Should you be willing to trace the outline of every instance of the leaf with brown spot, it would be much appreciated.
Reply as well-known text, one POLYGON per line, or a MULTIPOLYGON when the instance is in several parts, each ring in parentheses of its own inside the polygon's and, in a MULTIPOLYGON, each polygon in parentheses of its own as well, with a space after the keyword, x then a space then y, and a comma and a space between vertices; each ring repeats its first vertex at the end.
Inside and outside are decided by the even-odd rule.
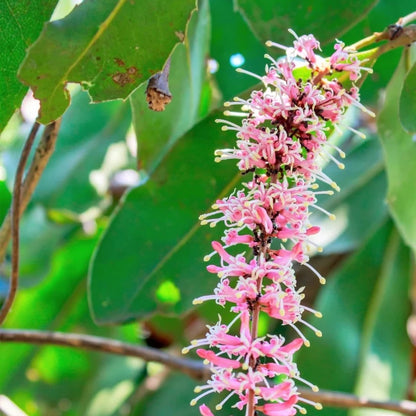
POLYGON ((86 1, 78 6, 64 19, 47 24, 36 43, 31 47, 20 69, 19 78, 33 89, 41 104, 39 122, 47 123, 61 116, 69 105, 70 96, 65 84, 73 82, 82 84, 95 102, 127 98, 131 92, 152 75, 151 69, 159 70, 178 40, 176 33, 184 30, 190 15, 195 6, 195 0, 154 0, 150 2, 119 0, 86 1), (39 79, 39 74, 46 75, 39 79))

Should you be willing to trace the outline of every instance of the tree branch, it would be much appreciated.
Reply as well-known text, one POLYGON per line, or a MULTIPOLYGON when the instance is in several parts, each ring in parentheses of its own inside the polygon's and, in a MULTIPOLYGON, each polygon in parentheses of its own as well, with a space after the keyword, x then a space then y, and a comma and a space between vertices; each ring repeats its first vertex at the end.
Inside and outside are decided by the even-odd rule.
MULTIPOLYGON (((211 374, 209 367, 203 365, 201 361, 181 358, 153 348, 140 346, 106 338, 88 335, 45 331, 30 330, 0 329, 0 342, 6 342, 57 345, 62 346, 109 353, 118 355, 135 357, 148 361, 153 361, 161 363, 171 368, 182 372, 198 380, 206 380, 211 374)), ((302 396, 306 398, 330 407, 359 408, 375 408, 393 411, 410 416, 416 416, 416 402, 408 401, 384 401, 372 400, 345 393, 330 391, 313 392, 307 389, 299 389, 302 396)))
POLYGON ((12 206, 4 220, 0 232, 0 264, 4 259, 6 250, 11 237, 12 239, 12 268, 10 280, 9 291, 0 311, 0 325, 3 323, 9 312, 15 298, 18 286, 19 246, 19 224, 20 218, 28 204, 44 169, 54 149, 61 121, 61 119, 59 119, 46 126, 26 176, 22 185, 22 180, 26 164, 37 132, 40 126, 37 122, 34 124, 27 140, 21 154, 15 177, 12 202, 12 206))
POLYGON ((46 331, 30 330, 0 329, 0 342, 8 342, 57 345, 95 351, 105 352, 118 355, 135 357, 140 358, 146 361, 152 361, 161 363, 171 368, 182 372, 196 379, 203 380, 207 378, 210 374, 209 369, 204 367, 199 360, 191 360, 180 357, 177 357, 154 348, 146 347, 97 336, 46 331))
MULTIPOLYGON (((57 137, 61 121, 61 119, 59 119, 46 126, 36 150, 35 154, 27 173, 22 186, 20 205, 20 216, 21 216, 28 204, 44 170, 54 150, 57 137)), ((4 260, 7 247, 11 237, 11 210, 5 218, 0 230, 0 263, 4 260)))
POLYGON ((13 303, 17 291, 18 281, 19 251, 19 226, 21 205, 21 192, 22 180, 26 163, 38 130, 40 126, 39 123, 35 122, 26 141, 21 154, 16 172, 10 213, 10 227, 12 238, 12 268, 10 280, 9 291, 0 311, 0 324, 2 324, 8 313, 13 303))

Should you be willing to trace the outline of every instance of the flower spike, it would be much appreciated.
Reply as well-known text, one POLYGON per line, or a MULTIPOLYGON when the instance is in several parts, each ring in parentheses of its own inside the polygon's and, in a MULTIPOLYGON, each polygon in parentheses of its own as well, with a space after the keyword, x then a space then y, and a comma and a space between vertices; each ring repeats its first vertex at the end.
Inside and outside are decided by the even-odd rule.
MULTIPOLYGON (((213 251, 203 258, 209 263, 207 270, 220 278, 213 294, 198 297, 193 304, 212 300, 236 314, 229 325, 220 322, 209 327, 205 338, 192 341, 191 345, 183 349, 184 354, 195 348, 196 352, 212 370, 212 376, 204 386, 198 386, 194 391, 199 394, 190 404, 195 405, 200 399, 213 393, 224 393, 224 399, 216 402, 215 409, 220 411, 226 402, 247 415, 289 416, 307 412, 298 402, 313 406, 319 410, 322 406, 299 395, 296 382, 301 382, 317 392, 317 386, 301 377, 293 359, 293 354, 303 346, 309 346, 310 342, 302 331, 313 332, 319 337, 323 334, 303 318, 304 311, 321 318, 323 314, 301 304, 304 298, 303 289, 297 286, 294 268, 295 263, 307 266, 324 285, 326 279, 308 263, 307 247, 316 245, 311 239, 320 229, 309 221, 316 209, 334 219, 334 215, 317 205, 317 195, 335 193, 330 189, 318 190, 318 181, 339 191, 338 185, 321 170, 320 157, 333 162, 341 169, 345 167, 333 154, 335 150, 344 159, 344 152, 326 141, 330 125, 337 129, 348 106, 353 105, 363 109, 355 85, 347 89, 334 77, 339 72, 344 71, 352 82, 360 78, 362 70, 368 71, 355 56, 338 40, 333 56, 325 60, 315 53, 321 47, 313 35, 299 36, 291 30, 295 39, 292 48, 268 41, 265 45, 277 48, 287 56, 283 59, 276 59, 267 54, 268 63, 265 75, 256 75, 239 67, 238 72, 247 74, 261 80, 264 85, 262 90, 252 92, 248 99, 235 98, 225 106, 240 106, 242 111, 225 111, 224 115, 238 120, 217 119, 223 129, 235 131, 236 141, 234 148, 216 150, 215 161, 234 160, 241 173, 252 178, 229 196, 215 202, 212 213, 199 216, 201 224, 213 227, 223 223, 226 230, 221 240, 212 242, 213 251), (270 334, 260 337, 258 333, 259 315, 266 314, 293 329, 294 340, 288 342, 280 335, 270 334), (308 79, 297 79, 295 70, 301 60, 311 73, 308 79)), ((201 416, 214 416, 211 410, 203 403, 199 408, 201 416)))

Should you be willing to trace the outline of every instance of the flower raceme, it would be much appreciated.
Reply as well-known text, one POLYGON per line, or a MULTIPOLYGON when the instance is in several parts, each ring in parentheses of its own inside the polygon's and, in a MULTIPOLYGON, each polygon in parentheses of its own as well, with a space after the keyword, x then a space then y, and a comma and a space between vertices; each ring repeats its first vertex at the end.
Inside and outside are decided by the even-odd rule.
MULTIPOLYGON (((199 297, 193 301, 195 305, 211 299, 235 313, 235 317, 229 325, 221 322, 209 327, 205 338, 193 341, 182 352, 195 348, 197 355, 210 365, 212 376, 205 385, 196 387, 195 392, 200 394, 190 403, 194 405, 210 393, 224 393, 226 397, 214 407, 219 411, 228 400, 232 400, 233 407, 250 416, 261 413, 270 416, 291 416, 298 412, 305 413, 304 402, 320 409, 321 405, 299 396, 295 382, 301 382, 317 392, 317 387, 301 377, 293 358, 294 353, 304 345, 309 346, 309 341, 296 324, 301 323, 313 330, 318 337, 322 333, 301 318, 306 310, 321 318, 320 312, 302 305, 304 294, 297 286, 294 268, 295 263, 306 266, 316 274, 322 284, 326 281, 308 262, 307 247, 315 245, 312 238, 320 229, 310 223, 311 210, 321 210, 331 218, 334 217, 317 205, 317 195, 332 194, 332 190, 318 191, 317 179, 335 190, 340 189, 320 168, 319 157, 330 159, 341 168, 345 167, 333 154, 335 149, 341 158, 346 157, 341 150, 327 142, 329 126, 336 128, 348 106, 355 105, 366 111, 359 103, 358 89, 351 83, 360 77, 360 71, 364 69, 356 56, 349 53, 342 42, 336 43, 334 54, 328 59, 323 59, 315 53, 320 43, 311 35, 299 37, 292 32, 296 38, 291 48, 267 41, 268 46, 284 49, 286 57, 278 60, 266 55, 270 62, 263 77, 240 70, 261 80, 264 85, 263 90, 253 91, 249 99, 236 98, 224 106, 239 106, 241 111, 225 111, 225 115, 237 117, 243 121, 237 123, 227 120, 216 120, 223 123, 222 130, 236 131, 236 147, 216 151, 216 162, 233 159, 242 173, 253 177, 243 184, 243 188, 216 202, 211 213, 200 215, 201 224, 213 227, 222 222, 226 229, 221 241, 212 242, 213 252, 205 256, 204 260, 220 259, 207 267, 208 271, 218 275, 219 282, 213 294, 199 297), (258 336, 259 316, 262 312, 294 329, 295 338, 287 343, 281 335, 258 336), (349 75, 350 88, 346 89, 336 78, 341 71, 349 75), (303 66, 302 79, 296 76, 298 66, 303 66), (241 254, 234 254, 242 245, 246 247, 241 254)), ((213 416, 212 410, 203 403, 199 408, 201 416, 213 416)))

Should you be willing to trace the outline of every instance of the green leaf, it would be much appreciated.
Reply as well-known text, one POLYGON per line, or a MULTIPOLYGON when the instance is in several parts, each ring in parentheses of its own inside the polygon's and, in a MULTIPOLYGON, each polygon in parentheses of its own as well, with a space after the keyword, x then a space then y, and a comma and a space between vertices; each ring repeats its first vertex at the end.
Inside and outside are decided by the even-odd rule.
POLYGON ((236 54, 241 54, 244 60, 243 67, 248 70, 254 73, 263 73, 266 62, 263 55, 267 52, 266 46, 255 37, 238 11, 234 10, 233 1, 229 0, 211 0, 210 2, 213 27, 211 45, 211 57, 218 62, 218 69, 214 76, 224 100, 230 99, 242 91, 252 87, 258 80, 244 74, 236 73, 236 67, 231 64, 230 58, 236 54))
POLYGON ((74 96, 72 104, 63 118, 63 120, 54 154, 47 166, 36 190, 33 200, 41 203, 48 208, 71 210, 80 213, 93 205, 99 198, 96 191, 89 181, 89 176, 92 170, 100 168, 109 145, 115 142, 124 140, 130 121, 129 104, 120 102, 102 103, 92 106, 88 102, 88 97, 86 93, 79 91, 74 96))
POLYGON ((328 3, 317 0, 306 2, 294 2, 290 0, 236 0, 238 8, 256 35, 264 42, 270 40, 285 44, 293 43, 293 36, 288 33, 288 29, 292 29, 299 35, 312 33, 320 42, 327 43, 333 40, 366 16, 366 15, 377 2, 376 0, 343 0, 328 3))
MULTIPOLYGON (((411 344, 407 335, 406 324, 410 311, 410 304, 405 301, 408 297, 408 291, 412 270, 412 261, 409 249, 403 244, 397 231, 395 229, 390 235, 382 261, 379 277, 375 288, 374 295, 369 306, 363 329, 363 336, 361 344, 359 370, 355 391, 356 395, 371 397, 379 400, 404 399, 408 388, 411 368, 411 344)), ((363 416, 367 414, 363 409, 354 409, 348 413, 352 416, 363 416)), ((385 415, 384 410, 373 414, 385 415)))
POLYGON ((70 82, 81 83, 88 91, 94 101, 100 101, 127 97, 136 88, 154 73, 161 69, 165 60, 183 32, 191 11, 195 8, 195 0, 172 0, 167 3, 162 0, 147 2, 120 0, 89 0, 75 8, 71 14, 61 20, 47 24, 38 40, 30 49, 19 71, 19 77, 35 91, 35 97, 41 101, 39 122, 47 123, 61 116, 68 106, 70 99, 66 84, 70 82))
MULTIPOLYGON (((323 337, 318 339, 308 330, 303 331, 311 339, 311 347, 302 349, 298 355, 297 360, 302 376, 323 389, 336 390, 364 394, 363 388, 370 383, 374 384, 370 394, 365 390, 365 395, 403 399, 408 379, 410 360, 410 345, 406 330, 406 322, 410 309, 407 293, 411 275, 411 260, 409 251, 400 240, 397 232, 389 222, 377 231, 366 244, 337 271, 329 277, 327 286, 322 289, 315 308, 323 313, 323 319, 311 319, 311 323, 323 331, 323 337), (368 365, 379 364, 369 371, 368 365), (380 382, 380 370, 385 383, 380 382)), ((333 416, 346 415, 348 410, 324 408, 321 412, 310 411, 312 415, 333 416)))
POLYGON ((414 162, 416 159, 416 143, 413 139, 412 135, 406 132, 401 125, 399 117, 399 108, 400 94, 405 76, 404 64, 403 59, 393 77, 387 89, 384 106, 378 118, 377 124, 379 133, 383 146, 388 182, 387 202, 391 213, 402 236, 406 243, 416 251, 416 202, 414 198, 409 197, 411 191, 414 187, 416 172, 416 166, 414 162))
POLYGON ((0 45, 1 43, 0 54, 0 133, 15 110, 20 104, 28 88, 21 84, 16 75, 19 67, 25 56, 26 50, 36 39, 39 35, 43 27, 43 23, 49 19, 55 7, 57 0, 36 0, 32 1, 10 0, 0 2, 0 45))
POLYGON ((11 202, 11 193, 7 186, 5 181, 1 180, 0 183, 0 222, 2 223, 4 219, 8 212, 11 202))
POLYGON ((400 116, 400 120, 405 130, 410 133, 416 133, 416 116, 415 118, 416 110, 416 62, 410 70, 406 76, 400 98, 399 110, 400 116))
POLYGON ((127 357, 110 356, 105 359, 102 366, 96 375, 90 387, 92 398, 87 408, 83 410, 82 414, 89 416, 111 416, 119 415, 122 407, 125 401, 137 388, 136 381, 141 372, 143 372, 145 365, 143 361, 127 357))
POLYGON ((325 215, 316 210, 311 217, 313 223, 321 226, 321 232, 317 237, 324 248, 324 254, 350 251, 361 245, 387 218, 387 207, 384 200, 387 185, 381 146, 377 139, 371 138, 361 142, 349 152, 348 150, 345 162, 346 167, 343 171, 331 162, 324 172, 340 186, 341 191, 331 196, 323 195, 318 198, 318 205, 336 215, 336 220, 331 220, 325 215))
POLYGON ((199 111, 202 87, 206 76, 206 57, 209 51, 210 30, 211 26, 210 19, 209 4, 207 0, 201 0, 197 12, 193 13, 192 17, 187 27, 185 43, 177 45, 172 55, 169 79, 169 86, 173 97, 172 101, 163 112, 154 112, 149 109, 146 101, 144 100, 146 85, 142 85, 131 96, 130 100, 132 107, 134 127, 138 143, 138 167, 152 171, 167 149, 172 146, 177 139, 193 126, 201 115, 199 111))
POLYGON ((213 153, 216 148, 228 147, 234 140, 233 133, 220 133, 214 122, 219 113, 214 113, 179 140, 145 185, 132 190, 127 194, 105 233, 92 261, 89 279, 89 294, 91 310, 96 322, 101 323, 121 322, 152 313, 157 309, 167 312, 179 312, 189 309, 193 298, 205 290, 211 290, 216 282, 215 277, 208 274, 202 262, 203 255, 211 250, 209 242, 214 238, 218 238, 219 231, 206 227, 199 227, 198 216, 209 209, 210 205, 222 194, 229 193, 236 184, 231 180, 236 170, 233 163, 214 164, 213 153), (180 300, 174 304, 161 302, 157 295, 160 284, 171 280, 180 291, 180 300))
POLYGON ((180 373, 173 373, 164 382, 160 389, 159 389, 145 401, 141 403, 133 414, 137 416, 168 415, 173 416, 194 416, 198 410, 188 404, 194 398, 195 394, 193 391, 196 383, 194 381, 180 373))
POLYGON ((59 246, 65 243, 65 236, 75 227, 72 225, 59 225, 48 221, 45 210, 41 206, 37 205, 28 211, 24 216, 21 222, 20 267, 20 276, 25 279, 21 281, 26 287, 35 283, 39 283, 48 273, 51 266, 51 260, 59 246))

